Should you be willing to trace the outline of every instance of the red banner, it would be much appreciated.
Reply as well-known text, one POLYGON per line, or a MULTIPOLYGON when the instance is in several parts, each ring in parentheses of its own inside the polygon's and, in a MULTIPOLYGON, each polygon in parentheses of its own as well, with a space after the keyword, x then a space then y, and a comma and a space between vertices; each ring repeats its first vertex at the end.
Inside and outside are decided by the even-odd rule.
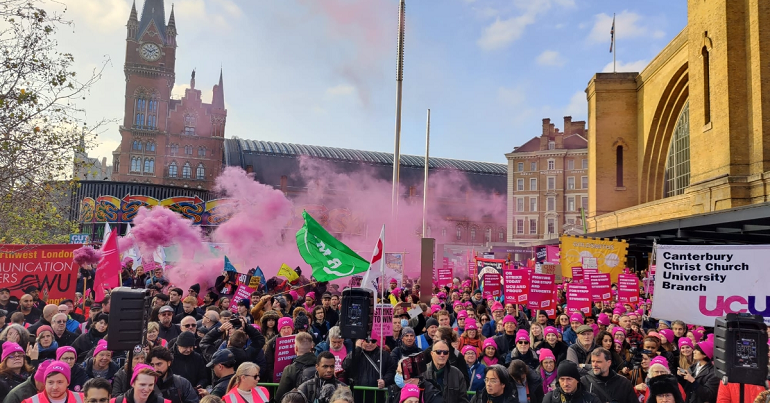
POLYGON ((296 356, 294 348, 295 344, 295 335, 290 336, 280 337, 276 338, 275 350, 273 382, 279 383, 284 370, 287 366, 291 364, 293 360, 296 356))
POLYGON ((529 277, 529 270, 525 269, 515 269, 512 267, 506 267, 503 271, 505 303, 520 304, 526 304, 528 299, 529 277))
POLYGON ((575 266, 577 267, 572 267, 572 281, 580 283, 583 282, 583 270, 582 266, 575 266))
POLYGON ((558 291, 556 283, 554 282, 552 286, 552 299, 553 303, 551 308, 545 310, 546 313, 548 318, 554 320, 556 319, 556 310, 558 303, 558 291))
POLYGON ((554 304, 553 299, 555 283, 555 276, 552 274, 548 274, 530 273, 530 284, 528 298, 528 306, 530 309, 541 310, 552 309, 554 304))
POLYGON ((622 274, 618 276, 618 302, 635 304, 639 302, 639 285, 638 278, 633 274, 622 274))
POLYGON ((574 313, 579 312, 588 317, 591 312, 591 290, 588 285, 573 283, 569 283, 567 290, 567 314, 570 315, 574 313))
POLYGON ((437 274, 437 283, 439 287, 443 287, 445 285, 452 285, 453 269, 450 267, 446 267, 442 268, 436 268, 437 274))
POLYGON ((611 300, 611 278, 609 273, 596 273, 590 275, 590 280, 591 292, 592 298, 594 302, 605 301, 611 300))
POLYGON ((75 299, 76 286, 79 267, 73 261, 73 251, 83 246, 79 244, 29 245, 13 245, 5 244, 0 246, 0 288, 9 288, 12 295, 19 298, 24 294, 23 290, 30 286, 36 286, 41 290, 40 295, 47 289, 49 296, 48 303, 57 304, 64 299, 75 299))
POLYGON ((485 273, 483 276, 483 296, 485 299, 490 296, 495 298, 501 296, 501 278, 500 274, 496 273, 485 273))

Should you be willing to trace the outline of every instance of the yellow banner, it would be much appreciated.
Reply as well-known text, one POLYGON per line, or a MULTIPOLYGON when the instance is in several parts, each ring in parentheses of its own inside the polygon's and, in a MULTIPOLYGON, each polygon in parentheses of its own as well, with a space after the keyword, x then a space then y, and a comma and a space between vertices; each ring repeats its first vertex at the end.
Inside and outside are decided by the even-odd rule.
POLYGON ((582 258, 587 257, 592 257, 597 259, 598 268, 600 272, 610 273, 613 282, 617 282, 617 275, 622 274, 625 266, 628 243, 624 240, 615 240, 568 236, 562 236, 560 239, 560 259, 562 276, 572 278, 572 267, 582 267, 582 258))
POLYGON ((286 264, 284 263, 279 270, 277 274, 277 276, 279 276, 287 278, 290 282, 295 280, 300 277, 297 273, 286 264))

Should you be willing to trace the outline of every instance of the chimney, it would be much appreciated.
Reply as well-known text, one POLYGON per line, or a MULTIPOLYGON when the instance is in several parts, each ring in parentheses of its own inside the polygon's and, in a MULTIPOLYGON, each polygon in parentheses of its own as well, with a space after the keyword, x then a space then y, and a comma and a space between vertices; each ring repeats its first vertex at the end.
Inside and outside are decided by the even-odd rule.
POLYGON ((547 136, 549 135, 550 123, 550 118, 545 118, 541 121, 543 122, 542 127, 542 136, 547 136))
POLYGON ((563 128, 565 135, 569 135, 573 134, 571 126, 572 121, 572 117, 570 116, 565 116, 564 119, 564 124, 563 128))

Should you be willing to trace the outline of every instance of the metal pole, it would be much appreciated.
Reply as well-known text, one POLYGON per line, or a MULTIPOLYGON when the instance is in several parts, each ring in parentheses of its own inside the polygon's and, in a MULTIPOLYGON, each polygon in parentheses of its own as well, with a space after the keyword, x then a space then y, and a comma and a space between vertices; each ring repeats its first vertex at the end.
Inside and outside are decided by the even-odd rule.
POLYGON ((423 220, 422 237, 428 237, 427 230, 427 205, 428 193, 429 159, 430 128, 430 109, 428 109, 427 112, 426 139, 426 149, 424 167, 424 185, 423 194, 424 198, 423 203, 423 220))
POLYGON ((400 146, 401 124, 402 85, 403 78, 404 42, 405 16, 405 1, 401 0, 400 4, 398 34, 397 55, 397 88, 396 111, 395 138, 395 143, 393 161, 393 175, 392 182, 393 186, 392 193, 392 217, 395 218, 397 214, 399 191, 400 171, 400 146))
MULTIPOLYGON (((613 31, 613 39, 612 37, 613 45, 613 73, 616 73, 616 52, 617 54, 616 40, 617 32, 613 31)), ((616 30, 615 29, 615 14, 613 14, 613 30, 616 30)))

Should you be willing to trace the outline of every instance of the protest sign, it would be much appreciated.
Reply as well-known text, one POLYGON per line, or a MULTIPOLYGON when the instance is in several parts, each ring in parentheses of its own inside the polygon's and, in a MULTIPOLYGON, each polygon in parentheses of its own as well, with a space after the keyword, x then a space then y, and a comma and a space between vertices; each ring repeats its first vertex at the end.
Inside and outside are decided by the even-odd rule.
POLYGON ((576 267, 572 267, 572 278, 573 282, 583 282, 583 270, 582 266, 574 266, 576 267))
POLYGON ((490 296, 495 298, 501 296, 501 275, 497 273, 485 273, 483 276, 483 297, 486 298, 490 296))
POLYGON ((295 335, 290 336, 280 337, 276 338, 275 351, 274 371, 273 378, 273 382, 279 383, 284 370, 287 366, 291 364, 296 355, 294 349, 295 339, 295 335))
POLYGON ((618 274, 621 274, 625 266, 628 244, 625 240, 617 240, 601 239, 578 236, 565 236, 560 236, 560 263, 565 276, 569 273, 571 267, 580 266, 584 268, 595 268, 602 272, 611 274, 611 278, 616 281, 618 274))
POLYGON ((389 304, 377 304, 374 313, 371 334, 373 338, 378 339, 382 336, 392 336, 393 334, 392 322, 393 318, 393 306, 389 304), (379 333, 382 329, 382 334, 379 333))
POLYGON ((233 313, 237 313, 237 303, 243 299, 250 299, 250 295, 256 290, 245 285, 239 285, 231 300, 229 308, 233 313))
POLYGON ((581 313, 585 316, 589 316, 591 312, 591 301, 592 301, 590 288, 586 284, 569 283, 567 290, 567 314, 570 315, 577 312, 581 313))
POLYGON ((443 287, 445 285, 451 285, 452 281, 453 271, 451 267, 446 267, 442 268, 436 268, 437 274, 437 283, 439 287, 443 287))
POLYGON ((507 267, 503 269, 504 277, 504 291, 505 303, 520 304, 527 304, 529 281, 529 270, 523 269, 516 269, 512 267, 507 267))
POLYGON ((0 288, 8 288, 12 296, 19 298, 24 294, 24 289, 30 286, 36 286, 39 290, 49 289, 48 304, 56 304, 65 299, 74 299, 76 291, 83 292, 84 290, 75 290, 79 267, 73 261, 73 251, 83 246, 76 244, 22 245, 2 244, 0 248, 0 288))
POLYGON ((553 274, 548 274, 530 273, 530 282, 528 298, 528 308, 538 310, 552 308, 553 300, 553 291, 555 282, 553 274))
POLYGON ((609 301, 611 298, 611 279, 609 273, 595 273, 590 275, 590 282, 591 292, 592 298, 594 302, 605 301, 609 301))
POLYGON ((618 302, 636 304, 639 300, 639 283, 636 275, 630 274, 621 274, 618 279, 618 302))

